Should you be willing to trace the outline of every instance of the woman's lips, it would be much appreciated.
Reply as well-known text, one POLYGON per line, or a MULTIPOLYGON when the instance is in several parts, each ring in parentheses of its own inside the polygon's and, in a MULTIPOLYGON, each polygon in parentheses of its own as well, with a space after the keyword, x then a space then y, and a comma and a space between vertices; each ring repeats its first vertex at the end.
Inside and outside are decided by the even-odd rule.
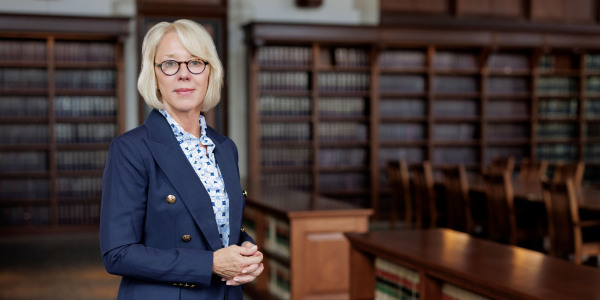
POLYGON ((178 89, 174 91, 179 95, 182 95, 183 96, 191 94, 194 90, 195 89, 180 88, 182 89, 178 89))

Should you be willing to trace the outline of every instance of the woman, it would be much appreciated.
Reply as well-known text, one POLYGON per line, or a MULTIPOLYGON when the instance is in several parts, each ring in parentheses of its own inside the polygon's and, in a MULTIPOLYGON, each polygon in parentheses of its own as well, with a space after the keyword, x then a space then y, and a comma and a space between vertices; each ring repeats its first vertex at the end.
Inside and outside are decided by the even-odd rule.
POLYGON ((100 227, 101 249, 105 266, 109 273, 123 276, 117 299, 242 299, 241 284, 250 282, 263 271, 262 256, 250 237, 241 228, 244 200, 240 186, 237 148, 231 140, 207 126, 200 113, 214 107, 220 100, 223 72, 214 44, 209 34, 197 23, 187 20, 180 20, 173 23, 164 22, 156 25, 146 34, 142 49, 142 68, 137 87, 148 105, 154 108, 143 125, 115 138, 111 144, 103 178, 102 209, 100 227))

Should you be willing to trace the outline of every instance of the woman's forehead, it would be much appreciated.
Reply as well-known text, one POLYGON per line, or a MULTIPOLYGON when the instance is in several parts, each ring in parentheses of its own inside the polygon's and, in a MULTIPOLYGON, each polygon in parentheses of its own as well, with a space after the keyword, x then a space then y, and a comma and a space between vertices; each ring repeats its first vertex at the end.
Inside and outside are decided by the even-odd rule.
POLYGON ((197 56, 190 53, 184 46, 181 42, 178 35, 173 32, 165 34, 157 46, 156 56, 163 58, 181 59, 190 58, 197 58, 197 56))

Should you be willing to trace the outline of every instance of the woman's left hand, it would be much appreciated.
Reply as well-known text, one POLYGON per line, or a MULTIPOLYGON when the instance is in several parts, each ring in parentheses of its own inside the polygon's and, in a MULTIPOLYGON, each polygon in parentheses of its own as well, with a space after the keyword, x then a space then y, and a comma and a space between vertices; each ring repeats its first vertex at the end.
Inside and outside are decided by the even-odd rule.
MULTIPOLYGON (((242 272, 247 275, 239 275, 229 279, 223 277, 222 281, 227 281, 226 285, 235 286, 251 282, 259 275, 261 274, 264 268, 263 262, 256 264, 248 265, 242 272)), ((246 241, 241 245, 242 247, 251 248, 255 245, 250 242, 246 241)), ((257 257, 261 257, 261 262, 263 255, 260 251, 257 251, 251 256, 257 257)))

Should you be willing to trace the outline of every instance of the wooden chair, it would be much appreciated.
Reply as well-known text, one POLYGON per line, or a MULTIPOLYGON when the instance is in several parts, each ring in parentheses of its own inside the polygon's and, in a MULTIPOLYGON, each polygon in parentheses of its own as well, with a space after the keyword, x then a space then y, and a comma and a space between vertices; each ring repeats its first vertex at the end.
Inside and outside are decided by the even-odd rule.
POLYGON ((456 167, 447 167, 443 168, 443 181, 447 206, 447 222, 448 228, 468 233, 471 233, 473 228, 473 221, 471 211, 471 204, 469 196, 469 190, 468 181, 464 165, 462 164, 456 167))
POLYGON ((517 235, 516 218, 514 210, 514 196, 509 174, 508 172, 495 173, 491 172, 488 174, 484 174, 486 199, 488 214, 488 237, 495 241, 516 245, 517 239, 517 235))
POLYGON ((550 238, 550 255, 567 259, 570 254, 574 254, 574 263, 581 264, 583 256, 600 254, 600 242, 583 243, 582 228, 587 227, 600 226, 600 220, 586 221, 581 221, 579 215, 579 209, 573 181, 570 177, 561 182, 554 182, 542 181, 543 195, 546 208, 548 224, 548 231, 550 238))
POLYGON ((540 180, 545 178, 548 165, 548 161, 543 159, 536 163, 532 162, 529 158, 523 158, 522 161, 520 170, 519 175, 519 180, 522 182, 533 183, 537 184, 540 180))
POLYGON ((571 164, 566 164, 561 161, 558 161, 555 167, 554 174, 551 182, 558 183, 563 182, 567 179, 572 179, 575 191, 578 191, 581 187, 585 166, 585 162, 581 161, 571 164))
POLYGON ((404 205, 404 228, 411 228, 413 220, 413 205, 410 190, 410 179, 408 171, 408 166, 405 160, 398 161, 388 161, 387 166, 387 171, 392 198, 391 207, 392 211, 390 221, 390 229, 395 229, 398 218, 398 208, 404 205))
POLYGON ((430 162, 425 160, 422 164, 410 167, 414 189, 415 213, 415 229, 432 228, 437 227, 437 221, 438 217, 434 186, 433 174, 430 162))
POLYGON ((494 156, 492 160, 492 163, 490 169, 490 173, 497 173, 508 172, 509 175, 512 175, 514 170, 515 161, 514 157, 510 156, 511 157, 502 157, 494 156))

